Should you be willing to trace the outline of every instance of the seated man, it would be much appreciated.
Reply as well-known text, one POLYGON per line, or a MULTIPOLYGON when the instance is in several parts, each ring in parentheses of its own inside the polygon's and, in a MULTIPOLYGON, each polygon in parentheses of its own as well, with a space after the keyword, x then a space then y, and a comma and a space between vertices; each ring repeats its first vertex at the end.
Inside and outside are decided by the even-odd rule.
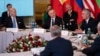
POLYGON ((25 26, 23 22, 23 19, 17 16, 16 15, 16 9, 15 8, 11 8, 9 11, 10 15, 10 17, 8 17, 5 21, 4 26, 5 24, 6 28, 14 28, 25 29, 25 26))
POLYGON ((93 34, 96 34, 97 32, 96 25, 96 21, 91 17, 91 13, 89 9, 84 9, 82 12, 82 18, 84 19, 81 26, 79 30, 81 31, 85 31, 86 35, 88 31, 89 28, 93 34))
POLYGON ((62 21, 60 17, 56 16, 55 11, 52 9, 48 11, 49 16, 48 19, 48 21, 47 19, 43 26, 43 28, 48 29, 52 26, 55 25, 61 26, 60 25, 62 21))
POLYGON ((82 52, 86 54, 88 56, 100 56, 100 24, 99 22, 97 29, 98 27, 98 35, 94 41, 94 42, 91 46, 91 47, 82 46, 83 51, 82 52))
POLYGON ((48 42, 47 46, 46 46, 44 51, 42 52, 41 52, 40 56, 73 56, 73 50, 71 42, 68 40, 63 39, 61 36, 61 32, 60 27, 59 27, 56 25, 52 26, 50 29, 51 35, 54 39, 48 42))

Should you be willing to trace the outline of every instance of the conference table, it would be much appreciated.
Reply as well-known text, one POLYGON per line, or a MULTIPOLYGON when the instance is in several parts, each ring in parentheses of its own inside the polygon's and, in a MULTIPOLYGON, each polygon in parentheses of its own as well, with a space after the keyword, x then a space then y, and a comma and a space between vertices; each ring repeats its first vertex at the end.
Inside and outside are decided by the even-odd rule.
MULTIPOLYGON (((32 51, 22 52, 12 53, 8 53, 7 54, 6 49, 12 41, 13 40, 22 36, 28 35, 31 34, 34 36, 40 36, 41 38, 45 38, 44 39, 49 41, 53 39, 50 34, 50 32, 40 33, 35 33, 31 30, 33 29, 28 29, 24 30, 21 30, 17 32, 0 32, 0 56, 32 56, 34 55, 30 52, 32 51)), ((81 47, 79 43, 79 40, 75 37, 77 36, 70 36, 62 35, 62 37, 66 39, 71 41, 73 46, 75 46, 80 49, 81 47)), ((75 50, 74 52, 74 56, 85 56, 85 54, 84 54, 80 51, 75 50)), ((70 31, 70 33, 71 33, 71 32, 70 31)))

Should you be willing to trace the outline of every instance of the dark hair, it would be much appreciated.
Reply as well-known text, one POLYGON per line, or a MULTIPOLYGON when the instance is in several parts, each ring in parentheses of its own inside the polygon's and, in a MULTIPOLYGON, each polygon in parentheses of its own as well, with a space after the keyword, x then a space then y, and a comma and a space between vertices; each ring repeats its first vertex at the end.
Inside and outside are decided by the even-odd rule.
POLYGON ((48 4, 47 7, 52 5, 50 4, 48 4))
POLYGON ((7 6, 5 7, 12 6, 12 4, 7 4, 7 6))

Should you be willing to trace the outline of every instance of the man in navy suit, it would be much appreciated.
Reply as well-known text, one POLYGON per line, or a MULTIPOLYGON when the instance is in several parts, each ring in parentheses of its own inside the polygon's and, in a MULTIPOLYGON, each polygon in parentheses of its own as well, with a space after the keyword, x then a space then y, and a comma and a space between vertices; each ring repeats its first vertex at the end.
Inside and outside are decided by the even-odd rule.
POLYGON ((98 27, 98 34, 95 40, 94 39, 94 43, 90 46, 92 47, 82 46, 83 51, 82 49, 83 54, 84 53, 88 56, 100 56, 100 24, 99 22, 97 29, 98 27))
POLYGON ((61 37, 61 32, 60 27, 59 27, 56 25, 52 26, 50 29, 51 35, 54 39, 48 42, 47 46, 46 46, 44 51, 42 52, 41 52, 40 56, 73 56, 73 50, 71 42, 69 40, 65 40, 65 39, 61 37))
POLYGON ((50 17, 48 17, 48 21, 47 19, 43 26, 43 28, 48 29, 52 26, 55 25, 61 26, 59 25, 62 24, 62 21, 60 17, 56 16, 56 14, 54 10, 52 9, 48 11, 48 13, 50 17))
POLYGON ((90 29, 93 34, 96 34, 97 32, 97 30, 96 25, 97 27, 96 20, 95 19, 91 17, 91 11, 88 9, 84 9, 82 12, 82 16, 83 20, 82 24, 79 30, 81 31, 79 32, 84 31, 85 31, 86 35, 88 31, 90 29))
POLYGON ((5 21, 4 26, 5 24, 6 28, 14 28, 25 29, 26 28, 24 24, 23 19, 20 17, 16 16, 16 9, 15 8, 11 8, 10 11, 10 17, 8 17, 5 21))

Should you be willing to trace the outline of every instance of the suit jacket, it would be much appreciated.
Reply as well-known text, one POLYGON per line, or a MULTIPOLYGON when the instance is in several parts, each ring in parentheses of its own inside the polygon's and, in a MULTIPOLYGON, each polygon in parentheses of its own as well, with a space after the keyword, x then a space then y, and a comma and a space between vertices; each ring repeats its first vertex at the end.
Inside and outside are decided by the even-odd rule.
POLYGON ((4 24, 6 19, 9 17, 7 11, 6 11, 2 13, 2 17, 0 18, 2 18, 0 23, 3 24, 4 24))
MULTIPOLYGON (((48 29, 50 28, 51 19, 52 18, 48 17, 48 20, 44 23, 43 28, 48 29)), ((55 24, 53 25, 58 25, 59 27, 61 23, 62 25, 62 21, 60 17, 56 16, 55 20, 55 24)))
POLYGON ((86 56, 100 56, 100 36, 98 36, 94 41, 94 42, 91 47, 87 48, 82 51, 84 53, 88 55, 86 56))
POLYGON ((63 16, 63 19, 66 29, 73 31, 78 28, 77 23, 78 13, 76 11, 72 11, 71 13, 71 17, 68 13, 69 12, 65 12, 63 16), (75 21, 70 21, 72 19, 75 21))
POLYGON ((70 41, 64 39, 60 37, 55 38, 57 39, 52 40, 49 42, 48 42, 47 46, 46 46, 44 51, 42 52, 41 52, 40 56, 73 56, 73 49, 70 41))
POLYGON ((90 18, 88 22, 88 24, 84 19, 81 26, 82 31, 83 30, 85 30, 86 35, 89 27, 90 28, 92 33, 95 33, 93 34, 97 33, 97 29, 96 26, 97 28, 96 21, 92 18, 90 18))
POLYGON ((100 21, 100 12, 97 17, 97 25, 100 21))
MULTIPOLYGON (((25 29, 26 28, 24 24, 23 19, 21 17, 17 17, 16 15, 16 19, 17 23, 19 29, 25 29)), ((8 28, 12 28, 13 26, 13 25, 11 17, 8 17, 5 21, 4 25, 8 28)))

